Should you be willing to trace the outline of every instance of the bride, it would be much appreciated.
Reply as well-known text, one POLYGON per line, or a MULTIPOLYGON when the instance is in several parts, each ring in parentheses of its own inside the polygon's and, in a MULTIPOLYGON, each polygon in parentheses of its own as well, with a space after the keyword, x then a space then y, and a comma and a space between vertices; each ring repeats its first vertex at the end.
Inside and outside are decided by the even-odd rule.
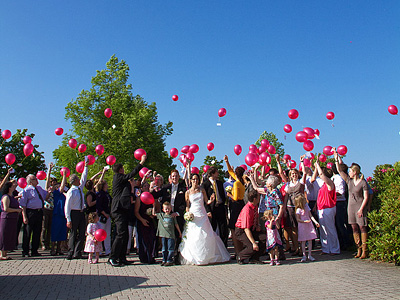
POLYGON ((208 218, 205 208, 205 204, 209 204, 216 199, 212 196, 209 202, 205 191, 200 185, 200 178, 198 174, 191 174, 190 178, 191 184, 191 188, 186 192, 185 196, 187 205, 186 210, 194 215, 194 219, 191 221, 186 221, 182 241, 180 244, 179 248, 181 255, 181 263, 186 264, 203 265, 226 262, 230 260, 230 255, 221 239, 214 231, 208 218))

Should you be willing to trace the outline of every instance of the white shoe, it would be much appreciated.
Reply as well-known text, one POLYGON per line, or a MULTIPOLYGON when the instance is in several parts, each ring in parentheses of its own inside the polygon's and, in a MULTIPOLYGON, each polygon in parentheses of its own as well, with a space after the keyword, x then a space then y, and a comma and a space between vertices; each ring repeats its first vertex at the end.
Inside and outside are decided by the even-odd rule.
POLYGON ((307 258, 306 256, 303 256, 301 260, 301 262, 306 262, 307 258))
POLYGON ((309 260, 313 262, 314 260, 315 262, 315 258, 310 255, 308 258, 309 260))

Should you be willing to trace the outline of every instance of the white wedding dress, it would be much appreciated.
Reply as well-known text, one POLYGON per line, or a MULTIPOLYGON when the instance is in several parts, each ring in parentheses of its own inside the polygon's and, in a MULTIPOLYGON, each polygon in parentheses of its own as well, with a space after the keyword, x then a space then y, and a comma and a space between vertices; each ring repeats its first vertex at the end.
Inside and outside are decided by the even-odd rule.
POLYGON ((194 221, 186 222, 179 249, 181 256, 181 264, 203 265, 226 262, 230 260, 230 255, 221 239, 214 231, 208 218, 204 205, 203 193, 199 192, 194 194, 189 194, 190 204, 190 211, 194 216, 194 221))

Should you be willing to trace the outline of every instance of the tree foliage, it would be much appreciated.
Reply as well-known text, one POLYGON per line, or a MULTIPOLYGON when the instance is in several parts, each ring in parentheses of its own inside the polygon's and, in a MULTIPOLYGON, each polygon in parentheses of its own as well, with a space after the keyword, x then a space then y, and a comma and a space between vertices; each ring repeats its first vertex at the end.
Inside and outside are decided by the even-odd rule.
POLYGON ((76 99, 71 101, 66 107, 65 120, 72 122, 72 134, 65 134, 61 146, 54 150, 53 155, 56 160, 58 169, 63 166, 69 167, 73 173, 77 163, 83 160, 85 155, 91 154, 96 156, 95 147, 100 144, 104 146, 105 150, 104 154, 99 157, 91 169, 94 173, 105 166, 107 156, 114 155, 119 163, 123 163, 127 172, 132 169, 139 163, 134 157, 134 151, 139 148, 145 149, 148 157, 146 163, 147 167, 157 171, 165 176, 172 167, 172 161, 165 149, 165 138, 172 133, 172 121, 163 125, 158 122, 156 103, 149 104, 139 95, 134 96, 132 92, 132 85, 128 84, 129 68, 125 61, 119 61, 117 57, 112 56, 106 65, 106 69, 97 72, 91 81, 92 87, 88 90, 82 90, 76 99), (85 144, 87 148, 86 152, 82 154, 68 146, 69 138, 75 138, 79 144, 85 144), (110 118, 105 117, 104 112, 106 108, 112 108, 112 114, 110 118))
MULTIPOLYGON (((256 142, 255 145, 258 147, 262 146, 261 145, 261 141, 266 138, 269 142, 271 144, 275 147, 276 151, 276 155, 278 153, 281 158, 284 154, 284 147, 283 143, 279 142, 278 139, 274 133, 270 132, 264 131, 256 142)), ((277 168, 277 161, 276 163, 275 155, 271 155, 271 165, 270 163, 271 168, 277 168)))
POLYGON ((205 165, 209 165, 211 167, 215 167, 218 169, 219 173, 219 181, 220 179, 223 183, 225 180, 224 178, 225 172, 223 168, 223 160, 218 160, 217 161, 216 156, 209 156, 207 155, 204 160, 204 164, 201 166, 200 170, 200 174, 201 176, 204 172, 203 173, 203 168, 205 165))

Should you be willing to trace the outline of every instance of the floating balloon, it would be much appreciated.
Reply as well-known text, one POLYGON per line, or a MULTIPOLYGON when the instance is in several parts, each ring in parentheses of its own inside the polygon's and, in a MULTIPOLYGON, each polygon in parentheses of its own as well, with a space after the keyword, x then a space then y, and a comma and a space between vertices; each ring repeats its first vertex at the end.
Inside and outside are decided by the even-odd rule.
POLYGON ((27 143, 23 148, 23 149, 24 154, 26 157, 32 154, 34 150, 34 146, 30 143, 27 143))
POLYGON ((289 161, 291 160, 291 156, 289 154, 285 154, 283 157, 284 160, 289 161))
POLYGON ((11 131, 9 130, 4 130, 2 133, 2 137, 6 140, 10 138, 11 136, 11 131))
POLYGON ((258 160, 257 156, 254 153, 250 153, 245 156, 245 160, 246 164, 250 166, 250 167, 254 165, 258 160))
POLYGON ((199 169, 196 167, 192 167, 191 169, 191 173, 194 174, 199 174, 199 169))
POLYGON ((311 162, 308 158, 304 158, 303 161, 305 167, 310 167, 311 166, 311 162))
POLYGON ((173 95, 172 98, 173 101, 178 101, 179 97, 177 95, 173 95))
POLYGON ((317 129, 315 129, 314 132, 315 136, 319 136, 320 135, 320 131, 317 129))
POLYGON ((95 151, 97 155, 101 156, 104 152, 105 150, 103 145, 100 144, 96 146, 95 151))
POLYGON ((84 153, 87 149, 87 148, 85 144, 81 144, 80 146, 79 144, 78 150, 80 153, 84 153))
POLYGON ((306 140, 303 144, 303 146, 304 150, 308 151, 312 151, 314 148, 314 143, 312 141, 308 140, 306 140))
POLYGON ((144 167, 139 171, 139 175, 142 179, 144 177, 149 170, 148 168, 144 167))
POLYGON ((275 154, 276 152, 276 151, 275 147, 271 144, 267 147, 269 148, 267 149, 270 154, 275 154))
POLYGON ((196 144, 194 144, 190 146, 189 151, 192 153, 197 153, 199 150, 199 146, 196 144))
POLYGON ((268 161, 268 157, 270 160, 270 155, 266 152, 262 152, 259 157, 259 163, 264 166, 268 164, 267 159, 268 161))
POLYGON ((326 115, 326 118, 329 120, 333 120, 335 116, 336 115, 332 112, 328 112, 326 115))
POLYGON ((296 164, 297 165, 295 161, 294 160, 290 160, 288 163, 289 168, 293 169, 296 168, 296 164))
POLYGON ((315 131, 313 129, 309 127, 306 127, 302 130, 307 133, 307 139, 313 139, 315 136, 315 131))
POLYGON ((85 162, 83 161, 79 162, 78 162, 76 166, 76 172, 81 173, 83 173, 85 166, 85 162))
POLYGON ((243 165, 238 166, 241 167, 246 171, 248 169, 246 165, 243 164, 243 165))
POLYGON ((268 173, 270 171, 270 167, 271 166, 267 165, 265 166, 264 167, 264 173, 268 173))
POLYGON ((203 172, 206 173, 210 168, 210 166, 208 165, 204 165, 203 168, 203 172))
POLYGON ((267 149, 262 146, 261 146, 257 149, 257 153, 260 154, 265 152, 266 150, 267 149))
POLYGON ((88 165, 93 165, 95 163, 96 159, 93 155, 88 155, 87 157, 88 161, 88 165))
POLYGON ((186 155, 186 158, 189 159, 190 163, 191 162, 195 159, 195 157, 192 152, 188 152, 186 155))
POLYGON ((112 165, 115 164, 116 160, 115 156, 111 155, 110 155, 106 158, 106 162, 108 165, 112 165))
POLYGON ((106 238, 107 236, 107 232, 103 229, 97 229, 94 234, 95 239, 99 242, 103 242, 106 238))
POLYGON ((63 128, 56 128, 55 130, 55 134, 59 136, 63 134, 63 128))
POLYGON ((337 152, 338 154, 344 156, 342 155, 346 155, 348 150, 346 146, 345 145, 341 145, 337 148, 337 152))
MULTIPOLYGON (((266 160, 266 163, 269 164, 271 163, 271 156, 268 156, 266 160)), ((267 152, 267 154, 268 154, 268 153, 267 152)))
POLYGON ((148 192, 143 192, 140 197, 141 201, 145 204, 148 205, 152 205, 154 202, 154 198, 152 194, 148 192))
POLYGON ((181 152, 186 154, 187 153, 189 152, 190 146, 186 145, 187 146, 182 147, 181 152))
POLYGON ((325 146, 323 149, 323 153, 328 156, 333 155, 332 147, 330 146, 325 146))
POLYGON ((181 154, 179 157, 180 162, 183 164, 184 164, 186 158, 185 154, 181 154))
POLYGON ((16 158, 14 154, 12 153, 10 153, 5 156, 5 161, 8 165, 12 165, 15 162, 16 158))
POLYGON ((172 148, 171 147, 170 152, 171 157, 175 158, 177 157, 179 153, 178 149, 174 148, 172 148))
POLYGON ((270 144, 268 140, 267 139, 263 139, 261 142, 261 147, 265 148, 266 150, 270 144))
POLYGON ((143 155, 147 155, 146 151, 142 149, 138 148, 140 149, 135 150, 134 155, 134 156, 137 160, 141 160, 143 155))
POLYGON ((312 153, 310 153, 310 158, 312 161, 315 157, 316 156, 312 153))
POLYGON ((240 145, 236 145, 235 147, 234 145, 234 152, 236 155, 240 155, 242 151, 242 147, 240 145))
POLYGON ((23 189, 27 186, 27 182, 25 178, 19 178, 17 182, 18 186, 23 189))
POLYGON ((46 173, 43 171, 38 171, 36 175, 37 179, 42 180, 44 180, 46 177, 46 173))
POLYGON ((221 117, 225 116, 226 114, 226 109, 224 108, 220 108, 218 112, 218 116, 221 117))
POLYGON ((295 109, 291 109, 288 113, 289 118, 292 119, 297 119, 299 115, 298 111, 295 109))
POLYGON ((296 135, 296 137, 295 137, 298 142, 304 142, 306 141, 308 136, 306 132, 302 131, 299 131, 296 135))
POLYGON ((328 169, 332 169, 333 165, 333 163, 332 162, 328 162, 326 166, 328 169))
POLYGON ((390 105, 388 108, 389 113, 393 115, 397 115, 398 113, 398 108, 394 105, 390 105))
POLYGON ((110 118, 111 117, 113 112, 112 111, 110 108, 106 108, 104 112, 104 115, 108 118, 110 118))
POLYGON ((288 124, 284 125, 284 130, 287 134, 288 133, 292 132, 292 126, 288 124))
POLYGON ((249 151, 254 152, 252 153, 257 153, 257 146, 253 144, 252 143, 249 147, 249 151))
POLYGON ((30 136, 26 136, 23 138, 23 142, 24 144, 31 143, 32 139, 30 136))
POLYGON ((65 176, 68 177, 70 176, 70 172, 69 168, 66 167, 62 167, 64 168, 61 168, 60 173, 62 177, 64 174, 65 171, 65 176))
POLYGON ((71 138, 68 142, 68 145, 73 149, 75 149, 77 146, 77 142, 76 140, 72 138, 72 140, 71 138))
POLYGON ((207 149, 208 151, 212 151, 214 148, 214 144, 211 142, 207 144, 207 149))
POLYGON ((319 161, 324 162, 328 159, 327 158, 324 154, 321 154, 319 157, 319 161))

